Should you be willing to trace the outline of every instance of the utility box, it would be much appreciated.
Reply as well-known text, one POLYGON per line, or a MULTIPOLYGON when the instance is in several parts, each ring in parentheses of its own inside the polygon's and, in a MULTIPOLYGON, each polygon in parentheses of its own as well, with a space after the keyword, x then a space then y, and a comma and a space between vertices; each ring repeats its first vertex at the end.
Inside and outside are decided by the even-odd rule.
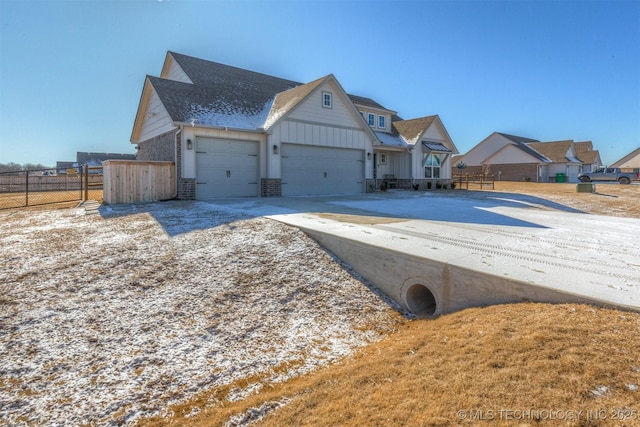
POLYGON ((595 184, 591 183, 579 183, 576 185, 576 189, 578 193, 594 193, 595 191, 595 184))

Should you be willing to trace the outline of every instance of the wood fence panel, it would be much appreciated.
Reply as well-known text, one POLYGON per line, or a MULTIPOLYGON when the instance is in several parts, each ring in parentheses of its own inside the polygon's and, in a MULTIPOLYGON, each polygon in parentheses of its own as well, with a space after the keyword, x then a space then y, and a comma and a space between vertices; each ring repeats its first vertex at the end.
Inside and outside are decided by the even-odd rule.
POLYGON ((147 202, 170 199, 175 196, 176 183, 175 172, 175 162, 120 160, 108 160, 103 162, 104 186, 103 201, 108 204, 147 202))

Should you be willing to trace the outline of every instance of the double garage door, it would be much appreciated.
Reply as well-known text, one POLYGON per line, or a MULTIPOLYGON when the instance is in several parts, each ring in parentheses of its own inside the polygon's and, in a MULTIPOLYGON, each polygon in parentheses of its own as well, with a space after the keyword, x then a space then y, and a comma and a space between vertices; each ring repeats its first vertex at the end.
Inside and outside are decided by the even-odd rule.
POLYGON ((364 189, 364 154, 363 150, 290 144, 282 144, 281 156, 282 162, 282 196, 305 195, 342 194, 362 193, 364 189))
MULTIPOLYGON (((355 194, 364 192, 364 154, 362 150, 289 144, 281 144, 281 161, 282 196, 337 194, 355 194)), ((197 137, 196 142, 196 198, 205 200, 214 198, 259 196, 259 147, 258 142, 197 137)))
POLYGON ((235 197, 258 196, 259 183, 258 164, 258 157, 259 149, 258 142, 252 141, 233 141, 210 138, 204 138, 198 137, 196 141, 196 199, 206 199, 226 197, 235 197))

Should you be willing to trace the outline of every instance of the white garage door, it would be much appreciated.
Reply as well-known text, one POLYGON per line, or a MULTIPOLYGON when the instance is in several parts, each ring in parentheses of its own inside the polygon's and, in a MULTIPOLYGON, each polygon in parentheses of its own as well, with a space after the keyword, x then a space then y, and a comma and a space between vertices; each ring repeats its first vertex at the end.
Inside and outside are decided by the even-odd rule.
POLYGON ((291 144, 282 144, 282 196, 297 195, 348 194, 360 193, 364 192, 364 154, 362 150, 322 147, 291 144))
POLYGON ((196 199, 207 199, 225 197, 235 197, 258 196, 258 143, 254 141, 240 141, 226 140, 198 137, 196 141, 196 199))

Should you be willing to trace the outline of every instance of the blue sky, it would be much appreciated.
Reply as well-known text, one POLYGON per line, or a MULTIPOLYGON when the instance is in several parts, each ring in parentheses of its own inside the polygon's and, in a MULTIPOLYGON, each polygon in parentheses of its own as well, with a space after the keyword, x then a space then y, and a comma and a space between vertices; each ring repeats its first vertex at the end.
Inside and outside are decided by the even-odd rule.
POLYGON ((0 162, 55 164, 56 160, 74 160, 76 151, 135 153, 129 141, 145 75, 158 76, 168 50, 306 83, 332 72, 348 93, 372 98, 406 119, 438 114, 462 154, 496 130, 546 141, 569 139, 578 141, 591 140, 605 163, 612 163, 640 146, 640 1, 224 1, 150 0, 118 1, 0 0, 0 162))

